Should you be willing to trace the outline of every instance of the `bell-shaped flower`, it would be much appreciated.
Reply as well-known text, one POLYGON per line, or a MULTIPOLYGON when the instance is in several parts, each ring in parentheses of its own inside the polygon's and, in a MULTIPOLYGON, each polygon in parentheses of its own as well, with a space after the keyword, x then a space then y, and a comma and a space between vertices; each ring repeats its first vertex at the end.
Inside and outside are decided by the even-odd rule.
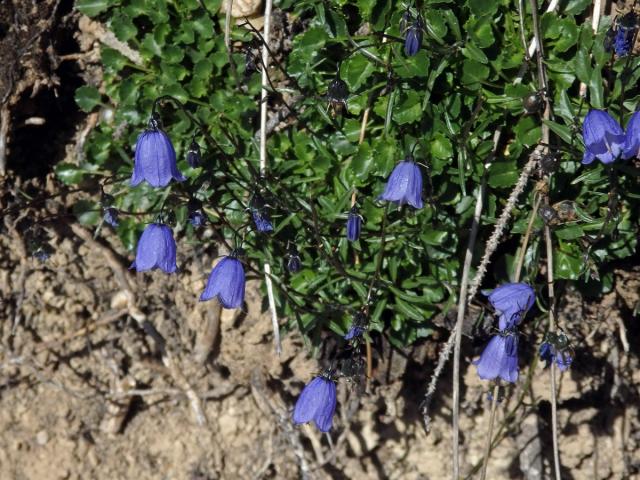
POLYGON ((535 302, 535 293, 532 287, 525 283, 507 283, 496 288, 489 293, 488 298, 494 308, 499 316, 499 329, 502 331, 513 327, 519 324, 522 318, 533 305, 535 302))
POLYGON ((346 235, 348 240, 352 242, 357 241, 360 235, 361 229, 362 217, 360 216, 356 207, 353 207, 349 213, 346 226, 346 235))
POLYGON ((406 33, 404 47, 405 54, 408 56, 413 56, 417 54, 421 46, 422 42, 423 34, 422 29, 423 29, 421 20, 418 18, 415 22, 408 27, 406 33))
POLYGON ((545 342, 540 346, 539 353, 540 359, 546 362, 547 368, 554 360, 560 371, 567 371, 572 364, 573 358, 569 349, 559 350, 551 342, 545 342))
POLYGON ((331 429, 336 405, 336 383, 331 379, 323 375, 314 378, 310 383, 305 386, 296 403, 293 415, 293 421, 297 424, 303 424, 313 420, 318 429, 323 432, 327 432, 331 429))
POLYGON ((625 136, 624 132, 616 120, 604 111, 595 109, 588 112, 583 123, 583 137, 585 145, 585 151, 582 162, 584 164, 591 164, 596 158, 605 164, 613 163, 622 153, 625 146, 625 136))
POLYGON ((136 271, 141 272, 159 268, 167 273, 173 273, 177 270, 176 259, 176 244, 170 227, 164 224, 156 223, 152 223, 145 228, 139 241, 137 247, 135 260, 130 268, 136 268, 136 271))
POLYGON ((145 180, 154 187, 164 187, 169 184, 172 179, 183 182, 186 178, 178 171, 176 161, 176 154, 170 139, 165 132, 156 127, 153 121, 151 123, 152 127, 140 134, 136 142, 134 170, 131 182, 131 186, 136 186, 145 180))
POLYGON ((627 124, 625 135, 625 140, 622 158, 626 160, 635 157, 640 159, 640 111, 635 111, 627 124))
POLYGON ((408 204, 417 209, 423 208, 422 191, 422 174, 417 164, 409 156, 407 159, 398 163, 390 174, 384 191, 377 199, 390 201, 401 205, 408 204))
POLYGON ((209 277, 204 291, 200 297, 200 301, 205 301, 216 297, 224 308, 232 309, 241 307, 244 301, 245 291, 245 275, 243 265, 237 257, 234 251, 228 256, 226 256, 219 261, 213 269, 209 277))
POLYGON ((502 333, 491 338, 491 339, 483 351, 479 359, 473 362, 477 367, 478 376, 482 379, 487 380, 492 380, 498 377, 508 382, 515 383, 518 378, 518 360, 517 356, 518 340, 517 333, 511 330, 502 333))

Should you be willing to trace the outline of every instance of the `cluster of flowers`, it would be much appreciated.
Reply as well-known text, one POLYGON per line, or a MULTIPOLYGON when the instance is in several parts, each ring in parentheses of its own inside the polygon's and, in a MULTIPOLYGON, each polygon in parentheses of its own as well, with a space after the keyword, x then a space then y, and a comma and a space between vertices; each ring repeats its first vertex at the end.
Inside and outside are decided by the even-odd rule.
MULTIPOLYGON (((130 184, 135 187, 145 181, 155 188, 166 187, 172 180, 180 182, 186 180, 183 174, 178 170, 175 150, 169 137, 159 126, 157 120, 151 118, 148 129, 139 135, 136 143, 133 175, 130 184)), ((176 245, 171 227, 163 223, 155 222, 146 227, 137 245, 136 258, 131 267, 141 272, 158 268, 167 273, 177 272, 176 255, 176 245)), ((217 296, 224 308, 237 308, 242 305, 244 298, 244 270, 238 256, 239 251, 234 251, 220 261, 212 271, 205 290, 199 299, 207 300, 217 296)), ((418 166, 410 156, 403 161, 399 162, 391 173, 384 191, 378 198, 401 205, 408 204, 416 208, 422 208, 422 175, 418 166)), ((263 211, 261 198, 257 194, 252 197, 250 208, 257 230, 261 232, 273 231, 272 223, 263 211)), ((348 241, 357 241, 360 235, 362 218, 355 207, 349 212, 346 229, 348 241)), ((190 166, 197 166, 200 159, 200 150, 196 143, 192 142, 187 155, 190 166)), ((288 269, 296 272, 300 266, 299 255, 292 250, 289 256, 288 269)), ((117 225, 117 210, 110 207, 104 210, 105 221, 113 225, 117 225)), ((204 215, 199 211, 190 213, 190 221, 195 227, 204 223, 204 215)))
POLYGON ((585 151, 582 164, 591 164, 596 158, 605 164, 612 163, 620 157, 625 160, 635 157, 640 157, 640 112, 633 113, 627 124, 626 131, 622 129, 619 123, 607 112, 595 109, 588 112, 583 123, 583 135, 585 146, 585 151))
MULTIPOLYGON (((518 378, 518 326, 535 301, 535 292, 527 283, 508 283, 498 287, 488 294, 488 298, 498 317, 498 334, 494 335, 484 349, 479 359, 474 362, 480 378, 486 380, 500 379, 514 384, 518 378)), ((331 368, 316 377, 306 385, 297 401, 293 416, 294 422, 298 424, 313 421, 319 430, 326 432, 331 428, 336 405, 336 384, 331 368)), ((540 358, 549 364, 555 362, 561 371, 568 370, 573 358, 563 334, 548 335, 540 348, 540 358)), ((356 338, 364 332, 361 325, 354 325, 345 336, 347 340, 356 338)))
MULTIPOLYGON (((149 129, 139 135, 136 144, 133 176, 131 180, 131 186, 136 186, 145 181, 155 188, 165 187, 173 180, 180 182, 187 179, 178 171, 175 150, 167 134, 159 128, 157 120, 151 119, 149 129)), ((131 267, 140 273, 158 268, 167 273, 177 272, 176 255, 176 245, 171 227, 163 223, 158 222, 147 225, 137 245, 135 260, 131 267)), ((245 289, 245 275, 244 268, 238 257, 240 251, 234 250, 218 262, 211 272, 205 288, 200 297, 200 301, 206 301, 216 297, 222 306, 229 309, 241 307, 244 301, 245 289)), ((190 166, 197 166, 200 158, 199 147, 193 141, 187 156, 190 166)), ((195 212, 191 216, 191 224, 198 225, 203 223, 203 216, 201 212, 195 212)))

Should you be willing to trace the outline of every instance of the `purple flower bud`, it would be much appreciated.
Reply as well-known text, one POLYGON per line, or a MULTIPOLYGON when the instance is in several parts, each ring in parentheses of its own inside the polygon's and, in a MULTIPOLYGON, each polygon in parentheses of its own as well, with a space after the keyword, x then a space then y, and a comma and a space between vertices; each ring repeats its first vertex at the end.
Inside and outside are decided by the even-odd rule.
POLYGON ((423 208, 422 191, 422 175, 419 168, 409 157, 408 159, 400 162, 394 168, 389 177, 383 193, 377 198, 379 199, 394 202, 400 205, 408 204, 417 209, 423 208))
POLYGON ((305 386, 296 403, 293 415, 293 421, 297 424, 303 424, 313 420, 319 430, 323 432, 327 432, 331 429, 336 405, 336 385, 334 381, 324 376, 316 376, 310 383, 305 386))
POLYGON ((118 218, 119 214, 118 210, 112 207, 108 207, 104 209, 103 217, 104 221, 113 227, 117 227, 119 224, 118 218))
POLYGON ((256 209, 252 210, 252 215, 256 228, 260 232, 265 233, 273 231, 273 226, 266 212, 256 209))
POLYGON ((236 254, 233 252, 228 256, 226 256, 219 261, 213 269, 209 277, 204 291, 200 297, 200 301, 205 301, 217 297, 219 301, 224 308, 232 309, 241 307, 244 301, 245 291, 245 275, 242 263, 236 258, 236 254))
POLYGON ((519 324, 522 318, 533 305, 535 301, 535 292, 527 283, 507 283, 496 288, 488 295, 488 299, 499 315, 499 329, 504 330, 509 329, 519 324))
POLYGON ((182 181, 187 180, 177 169, 175 150, 167 134, 161 130, 152 128, 140 134, 136 142, 134 171, 131 181, 131 186, 136 186, 145 180, 154 187, 164 187, 169 184, 171 180, 182 181))
POLYGON ((195 168, 199 166, 201 161, 201 152, 199 144, 193 140, 190 145, 186 155, 187 162, 190 167, 195 168))
POLYGON ((638 27, 638 21, 636 13, 632 11, 624 15, 619 21, 615 35, 613 44, 615 52, 618 57, 623 57, 627 55, 632 51, 633 45, 633 41, 635 38, 638 27))
POLYGON ((518 360, 517 356, 518 340, 517 333, 513 331, 508 331, 492 337, 482 353, 479 359, 473 362, 477 367, 477 372, 480 378, 486 380, 492 380, 499 377, 505 381, 515 383, 518 378, 518 360))
POLYGON ((177 270, 176 259, 176 244, 170 227, 166 225, 157 223, 152 223, 146 227, 138 243, 135 260, 130 268, 135 268, 137 272, 142 272, 159 268, 168 273, 173 273, 177 270))
POLYGON ((294 254, 290 254, 287 264, 287 268, 289 272, 294 273, 298 272, 301 268, 301 260, 298 254, 294 254))
POLYGON ((347 239, 352 242, 357 241, 360 235, 361 229, 362 217, 358 213, 357 207, 353 207, 349 213, 346 226, 347 234, 347 239))
POLYGON ((624 132, 616 120, 606 112, 594 109, 588 112, 583 123, 583 137, 585 145, 585 151, 582 164, 591 164, 596 158, 605 164, 612 163, 620 156, 625 145, 625 136, 624 132))
POLYGON ((188 220, 191 225, 195 228, 197 228, 203 225, 204 225, 205 221, 206 221, 206 217, 201 210, 194 210, 189 213, 188 220))

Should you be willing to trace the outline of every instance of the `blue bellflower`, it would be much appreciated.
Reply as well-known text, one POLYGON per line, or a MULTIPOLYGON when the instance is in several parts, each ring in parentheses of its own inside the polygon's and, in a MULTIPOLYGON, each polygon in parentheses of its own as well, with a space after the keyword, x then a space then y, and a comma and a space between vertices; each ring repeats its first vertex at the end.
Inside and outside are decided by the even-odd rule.
POLYGON ((583 123, 583 135, 585 146, 585 151, 582 164, 591 164, 596 158, 605 164, 612 163, 620 156, 625 145, 625 136, 624 132, 616 120, 610 116, 607 112, 595 109, 588 112, 583 123))
POLYGON ((297 424, 303 424, 313 420, 318 429, 323 432, 327 432, 331 429, 336 405, 336 385, 334 381, 324 376, 316 376, 310 383, 305 386, 296 403, 293 415, 293 421, 297 424))
POLYGON ((173 273, 177 270, 176 259, 176 244, 170 227, 164 224, 156 223, 152 223, 145 228, 139 241, 137 246, 136 257, 131 267, 136 269, 137 272, 142 272, 159 268, 167 273, 173 273))
POLYGON ((346 226, 346 235, 348 240, 352 242, 357 241, 359 237, 361 232, 361 228, 362 218, 358 213, 357 207, 353 207, 349 213, 346 226))
POLYGON ((136 186, 145 180, 154 187, 164 187, 169 184, 171 180, 182 181, 187 179, 178 171, 176 161, 176 154, 170 139, 165 132, 157 128, 156 124, 153 120, 150 122, 151 128, 140 134, 136 142, 134 171, 131 181, 131 186, 136 186))
POLYGON ((518 360, 517 356, 518 340, 517 333, 511 330, 502 333, 491 338, 491 339, 483 351, 479 359, 473 362, 477 367, 478 376, 482 379, 487 380, 492 380, 498 377, 508 382, 515 383, 518 378, 518 360))
POLYGON ((526 313, 533 305, 535 301, 535 293, 531 286, 525 283, 508 283, 495 288, 487 297, 499 316, 499 329, 502 331, 518 325, 526 313))
POLYGON ((627 124, 625 136, 625 140, 622 158, 626 160, 635 157, 640 159, 640 111, 635 111, 627 124))
POLYGON ((406 32, 404 48, 405 54, 410 57, 416 55, 420 49, 423 35, 422 30, 422 23, 419 17, 414 23, 409 26, 406 32))
POLYGON ((229 256, 226 256, 219 261, 213 269, 209 277, 204 291, 200 297, 200 301, 205 301, 217 297, 222 306, 228 309, 232 309, 241 307, 244 301, 245 291, 245 276, 244 269, 240 260, 236 257, 236 253, 232 252, 229 256))
POLYGON ((568 350, 558 351, 555 346, 548 342, 544 342, 540 347, 539 352, 540 359, 546 362, 547 368, 554 360, 560 371, 564 371, 568 370, 572 363, 573 359, 571 354, 568 350))
POLYGON ((252 215, 256 228, 259 232, 266 233, 273 231, 273 226, 266 212, 256 209, 252 210, 252 215))
POLYGON ((377 199, 390 201, 401 205, 408 204, 417 209, 423 208, 422 191, 422 174, 417 164, 410 158, 398 163, 390 174, 384 191, 377 199))

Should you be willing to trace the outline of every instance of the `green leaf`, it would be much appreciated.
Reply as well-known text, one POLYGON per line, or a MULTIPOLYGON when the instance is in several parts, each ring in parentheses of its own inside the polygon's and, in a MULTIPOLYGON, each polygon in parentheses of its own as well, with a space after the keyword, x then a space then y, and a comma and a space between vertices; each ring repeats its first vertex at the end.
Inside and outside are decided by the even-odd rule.
POLYGON ((78 184, 82 179, 84 175, 84 171, 76 165, 65 163, 61 163, 55 166, 55 172, 57 176, 64 184, 69 185, 78 184))
POLYGON ((565 142, 569 144, 573 144, 573 135, 570 128, 564 125, 548 120, 543 120, 544 123, 565 142))
POLYGON ((478 16, 489 15, 494 15, 497 11, 500 5, 500 0, 468 0, 468 5, 470 9, 473 14, 478 16))
POLYGON ((515 161, 510 161, 506 162, 497 162, 491 166, 489 170, 488 181, 489 185, 493 187, 510 187, 514 185, 518 179, 519 173, 515 161))
POLYGON ((101 95, 95 87, 85 85, 78 88, 75 93, 74 97, 76 102, 80 108, 84 111, 88 113, 92 111, 96 106, 101 104, 101 95))
POLYGON ((81 12, 91 17, 95 16, 104 11, 111 6, 116 4, 116 1, 108 0, 76 0, 75 5, 76 9, 81 12))
MULTIPOLYGON (((490 70, 487 66, 475 60, 465 59, 463 63, 463 68, 462 83, 472 86, 470 85, 476 84, 488 78, 490 70)), ((475 88, 479 88, 478 84, 475 88)))
POLYGON ((600 109, 604 108, 603 93, 603 82, 600 69, 594 69, 589 82, 589 89, 592 107, 595 108, 600 109))
POLYGON ((77 219, 80 224, 89 226, 96 225, 100 221, 101 215, 101 208, 94 202, 86 200, 80 200, 73 205, 72 210, 77 219))
POLYGON ((368 59, 361 55, 354 55, 345 61, 341 67, 341 77, 347 84, 351 92, 358 90, 363 83, 369 78, 374 70, 374 65, 368 59))
POLYGON ((453 154, 453 147, 450 140, 441 133, 437 133, 432 140, 430 144, 430 152, 433 157, 440 159, 448 159, 452 158, 453 154))

